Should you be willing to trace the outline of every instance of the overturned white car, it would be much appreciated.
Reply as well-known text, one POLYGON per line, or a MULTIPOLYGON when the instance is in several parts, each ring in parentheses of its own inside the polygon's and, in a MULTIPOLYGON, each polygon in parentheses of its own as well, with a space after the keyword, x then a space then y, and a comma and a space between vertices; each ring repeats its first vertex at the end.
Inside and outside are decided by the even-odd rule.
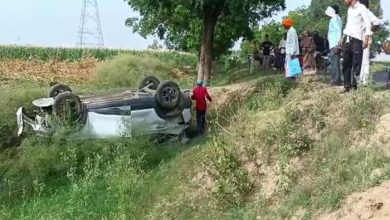
POLYGON ((161 82, 155 77, 150 76, 144 79, 141 83, 138 90, 92 95, 75 95, 68 86, 61 84, 54 85, 50 90, 47 98, 36 99, 32 102, 36 109, 34 116, 28 118, 22 106, 17 111, 18 136, 22 134, 26 125, 34 131, 40 134, 47 135, 55 134, 61 128, 71 128, 70 138, 99 138, 130 137, 136 135, 166 134, 178 136, 182 138, 186 138, 186 130, 190 127, 192 112, 192 103, 189 91, 181 92, 179 87, 174 81, 167 81, 161 82))

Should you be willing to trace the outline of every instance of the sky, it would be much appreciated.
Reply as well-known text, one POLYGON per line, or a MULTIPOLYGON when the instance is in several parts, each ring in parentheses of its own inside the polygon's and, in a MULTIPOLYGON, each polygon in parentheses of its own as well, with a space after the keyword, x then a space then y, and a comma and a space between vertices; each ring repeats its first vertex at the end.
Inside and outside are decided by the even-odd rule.
MULTIPOLYGON (((75 47, 78 39, 78 32, 80 23, 80 19, 82 0, 0 0, 0 45, 7 45, 11 44, 58 47, 75 47)), ((126 3, 124 0, 98 0, 99 9, 105 47, 110 48, 144 49, 153 42, 154 37, 150 37, 146 39, 137 34, 132 32, 131 28, 125 27, 124 23, 127 18, 136 15, 126 3)), ((287 9, 273 18, 279 19, 289 11, 301 6, 308 5, 311 0, 286 0, 287 5, 287 9)), ((390 0, 382 0, 385 11, 385 18, 390 20, 390 0)))

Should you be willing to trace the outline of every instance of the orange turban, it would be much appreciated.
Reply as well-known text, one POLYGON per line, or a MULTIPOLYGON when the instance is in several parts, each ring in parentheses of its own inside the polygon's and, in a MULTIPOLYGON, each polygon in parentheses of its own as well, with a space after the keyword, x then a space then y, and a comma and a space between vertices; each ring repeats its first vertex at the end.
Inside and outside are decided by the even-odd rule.
POLYGON ((293 26, 294 22, 291 18, 286 18, 288 19, 284 19, 282 23, 284 27, 289 28, 293 26))

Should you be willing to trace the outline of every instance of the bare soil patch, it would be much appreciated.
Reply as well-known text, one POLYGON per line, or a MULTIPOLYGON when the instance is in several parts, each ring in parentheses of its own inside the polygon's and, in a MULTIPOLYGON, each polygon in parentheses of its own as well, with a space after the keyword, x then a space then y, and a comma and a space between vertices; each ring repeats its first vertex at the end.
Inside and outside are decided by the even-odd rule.
POLYGON ((323 220, 331 219, 354 220, 364 220, 373 219, 381 220, 390 219, 390 180, 378 186, 370 189, 364 192, 357 193, 353 194, 347 198, 341 210, 317 218, 323 220))
POLYGON ((60 61, 50 60, 52 61, 29 60, 5 60, 0 62, 0 80, 4 82, 8 81, 19 80, 32 80, 41 83, 63 82, 64 83, 77 83, 81 84, 86 83, 91 80, 94 73, 95 68, 99 61, 95 59, 83 59, 83 60, 72 62, 60 61))

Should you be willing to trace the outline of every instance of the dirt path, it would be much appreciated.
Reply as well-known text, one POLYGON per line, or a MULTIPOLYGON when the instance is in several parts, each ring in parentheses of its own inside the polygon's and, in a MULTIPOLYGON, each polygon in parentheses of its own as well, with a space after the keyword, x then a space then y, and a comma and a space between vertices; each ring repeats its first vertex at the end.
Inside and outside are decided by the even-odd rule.
POLYGON ((344 205, 341 210, 317 218, 321 220, 327 220, 329 219, 333 220, 337 219, 344 220, 380 220, 386 220, 390 219, 390 180, 378 186, 370 189, 364 192, 357 193, 353 194, 347 198, 344 205))

